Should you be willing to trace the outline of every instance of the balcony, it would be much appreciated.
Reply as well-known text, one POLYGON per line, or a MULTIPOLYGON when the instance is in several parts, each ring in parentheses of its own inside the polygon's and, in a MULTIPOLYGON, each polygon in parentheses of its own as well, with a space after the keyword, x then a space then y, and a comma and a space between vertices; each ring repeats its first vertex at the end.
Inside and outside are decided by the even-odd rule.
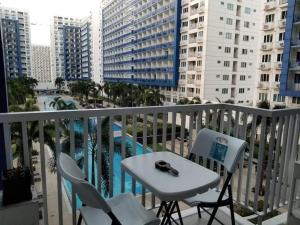
POLYGON ((270 3, 265 3, 264 8, 265 11, 268 11, 276 9, 276 3, 274 2, 268 2, 270 3))
POLYGON ((263 90, 269 90, 270 84, 269 82, 258 82, 257 87, 258 89, 263 90))
POLYGON ((284 41, 280 41, 276 43, 276 48, 279 49, 283 49, 284 47, 284 41))
POLYGON ((203 43, 203 37, 197 37, 197 42, 199 43, 203 43))
POLYGON ((259 65, 259 69, 263 71, 267 71, 271 69, 271 64, 269 63, 262 63, 259 65))
POLYGON ((189 38, 189 44, 193 44, 196 43, 196 37, 192 37, 194 38, 189 38))
POLYGON ((266 31, 273 30, 274 28, 274 24, 272 23, 265 23, 263 27, 263 30, 266 31))
POLYGON ((271 43, 263 43, 261 46, 261 50, 265 51, 269 51, 272 50, 273 46, 273 44, 271 43))
POLYGON ((289 82, 288 85, 289 90, 296 91, 300 91, 300 83, 289 82))
POLYGON ((286 20, 280 20, 278 23, 278 27, 284 29, 286 25, 286 20))
POLYGON ((199 22, 198 25, 199 30, 200 29, 204 27, 204 22, 199 22))
MULTIPOLYGON (((62 123, 69 122, 70 151, 72 156, 75 156, 75 148, 77 141, 75 137, 75 123, 80 122, 84 124, 82 128, 84 145, 83 150, 84 169, 86 176, 90 174, 88 158, 90 154, 89 141, 93 136, 89 135, 89 120, 93 120, 97 124, 107 118, 109 122, 108 130, 109 148, 108 157, 112 159, 116 153, 119 158, 126 157, 126 141, 130 139, 133 150, 131 154, 151 148, 156 151, 158 142, 162 145, 160 151, 170 150, 185 158, 195 137, 196 132, 203 127, 208 127, 247 140, 249 145, 234 177, 233 188, 235 203, 249 209, 252 218, 260 217, 261 218, 269 212, 284 211, 289 201, 289 192, 291 184, 289 176, 293 170, 293 163, 298 156, 300 114, 298 109, 268 110, 225 104, 210 104, 202 105, 126 108, 48 112, 37 112, 0 114, 0 123, 5 129, 5 142, 8 167, 12 167, 14 162, 11 147, 10 127, 18 124, 22 132, 21 143, 23 143, 24 165, 30 166, 31 147, 27 146, 31 143, 38 153, 37 159, 33 160, 37 171, 40 175, 40 181, 35 181, 35 186, 40 192, 40 202, 42 219, 39 224, 44 225, 52 224, 61 225, 75 224, 77 213, 75 196, 58 174, 50 171, 48 165, 49 161, 53 156, 51 149, 45 142, 44 131, 45 125, 53 125, 57 153, 61 152, 61 143, 64 138, 61 129, 62 123), (33 122, 37 123, 36 139, 32 140, 28 128, 33 122), (144 129, 137 135, 138 125, 150 123, 154 133, 144 129), (114 153, 114 142, 118 138, 120 142, 120 152, 114 153), (262 184, 265 195, 260 194, 262 184), (129 128, 134 132, 129 135, 129 128), (181 130, 177 132, 176 125, 181 130), (114 131, 116 126, 120 131, 114 131), (264 159, 269 156, 269 160, 264 159)), ((121 171, 120 164, 115 160, 106 167, 102 167, 105 161, 97 159, 96 169, 106 168, 108 175, 108 195, 112 196, 124 191, 133 192, 146 208, 155 210, 159 200, 146 191, 138 192, 143 189, 130 183, 121 171), (116 171, 120 171, 120 179, 116 181, 113 175, 116 171)), ((189 225, 202 225, 207 224, 208 218, 206 213, 200 221, 195 210, 182 205, 184 224, 189 225)), ((231 225, 227 208, 218 211, 218 218, 227 225, 231 225)), ((222 170, 220 165, 204 160, 198 160, 201 164, 216 171, 221 174, 222 170)), ((236 216, 238 224, 249 224, 248 218, 236 216)), ((95 136, 99 136, 98 144, 102 142, 101 128, 97 130, 95 136)), ((192 93, 188 92, 188 97, 193 97, 192 93)), ((96 186, 101 187, 97 180, 96 186)))

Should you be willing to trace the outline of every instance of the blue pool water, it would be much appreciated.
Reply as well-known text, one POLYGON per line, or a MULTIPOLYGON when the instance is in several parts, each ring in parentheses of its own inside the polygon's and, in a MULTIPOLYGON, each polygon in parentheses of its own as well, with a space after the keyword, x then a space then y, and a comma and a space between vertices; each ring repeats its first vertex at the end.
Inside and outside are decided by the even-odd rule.
MULTIPOLYGON (((120 154, 116 152, 114 153, 113 166, 113 196, 115 196, 121 193, 121 164, 122 158, 120 154)), ((131 192, 132 190, 132 177, 127 174, 125 174, 125 181, 124 185, 125 189, 125 192, 131 192)), ((143 146, 139 143, 136 142, 136 155, 144 154, 152 151, 152 149, 148 148, 144 151, 143 146)), ((91 178, 92 164, 91 165, 92 155, 90 151, 88 152, 89 178, 91 182, 91 178)), ((126 143, 129 148, 129 149, 133 150, 133 139, 129 136, 127 134, 126 139, 126 143)), ((70 197, 71 193, 71 184, 65 180, 64 181, 68 196, 70 197)), ((136 191, 137 195, 142 193, 142 185, 138 183, 136 183, 136 191)), ((80 123, 76 123, 75 128, 75 130, 79 132, 83 132, 82 124, 80 123)), ((116 131, 121 131, 121 127, 115 123, 114 125, 113 123, 113 130, 116 131)), ((97 185, 97 164, 95 161, 95 181, 97 185)), ((75 157, 78 158, 82 157, 83 153, 82 151, 78 152, 75 157)), ((77 201, 77 207, 81 207, 81 202, 78 198, 77 201)), ((115 142, 119 142, 121 137, 115 137, 115 142)), ((103 194, 104 187, 102 183, 102 192, 103 194)))

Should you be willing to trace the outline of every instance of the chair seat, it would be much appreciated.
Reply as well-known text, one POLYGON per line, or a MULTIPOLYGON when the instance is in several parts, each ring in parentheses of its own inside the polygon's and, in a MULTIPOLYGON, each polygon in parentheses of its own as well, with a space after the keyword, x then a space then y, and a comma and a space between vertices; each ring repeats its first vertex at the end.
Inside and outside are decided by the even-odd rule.
MULTIPOLYGON (((160 221, 155 215, 153 211, 148 211, 141 205, 136 201, 135 197, 131 194, 123 194, 110 199, 107 202, 112 209, 112 211, 121 223, 123 225, 159 225, 160 221)), ((101 210, 93 208, 88 207, 84 207, 79 211, 81 211, 83 218, 87 225, 100 225, 104 224, 106 225, 111 223, 111 218, 101 210)))
MULTIPOLYGON (((220 192, 214 189, 210 189, 210 190, 204 193, 200 194, 198 194, 190 198, 185 199, 184 201, 187 205, 192 206, 196 206, 200 203, 213 203, 217 202, 218 199, 220 195, 220 192)), ((227 196, 224 195, 223 198, 223 200, 227 199, 227 196)))

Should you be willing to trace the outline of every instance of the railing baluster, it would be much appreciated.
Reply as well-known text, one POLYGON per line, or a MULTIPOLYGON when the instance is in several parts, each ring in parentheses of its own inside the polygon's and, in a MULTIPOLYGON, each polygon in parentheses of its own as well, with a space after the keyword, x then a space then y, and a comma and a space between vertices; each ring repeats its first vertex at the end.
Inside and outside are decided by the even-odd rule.
POLYGON ((197 133, 201 130, 202 126, 202 121, 203 111, 202 110, 198 112, 197 119, 197 128, 196 126, 197 133))
POLYGON ((23 148, 23 152, 24 162, 25 166, 27 166, 31 167, 33 165, 30 165, 30 160, 31 162, 30 155, 28 145, 28 138, 27 123, 26 121, 22 121, 22 136, 23 148))
POLYGON ((227 125, 227 129, 226 133, 227 135, 231 135, 231 130, 232 116, 232 110, 228 110, 227 125))
POLYGON ((258 206, 258 200, 260 185, 262 181, 263 183, 263 178, 262 173, 263 169, 264 157, 265 148, 266 128, 266 122, 267 118, 264 116, 262 119, 261 128, 260 143, 259 148, 258 167, 256 179, 255 191, 254 200, 254 212, 257 212, 258 206))
MULTIPOLYGON (((58 171, 57 176, 57 181, 58 199, 58 207, 59 221, 59 225, 63 225, 63 216, 62 199, 62 181, 60 173, 58 171)), ((57 160, 61 151, 60 144, 60 132, 59 121, 57 118, 55 121, 55 140, 56 146, 55 144, 56 150, 56 158, 57 160)))
MULTIPOLYGON (((127 131, 126 124, 126 116, 124 115, 122 115, 122 129, 121 146, 121 152, 122 160, 126 158, 126 129, 127 131)), ((125 172, 122 168, 121 170, 121 192, 124 193, 125 191, 125 172)))
MULTIPOLYGON (((133 126, 132 130, 133 136, 133 147, 132 145, 133 151, 133 155, 136 155, 137 133, 137 116, 135 113, 133 116, 133 126)), ((132 192, 135 196, 136 194, 136 181, 133 177, 132 179, 132 192)))
POLYGON ((278 188, 279 185, 277 181, 277 175, 279 168, 277 167, 279 167, 278 163, 279 163, 280 152, 282 136, 283 124, 283 119, 282 115, 279 119, 278 126, 278 130, 276 143, 275 156, 274 164, 275 164, 272 177, 273 177, 274 181, 272 186, 271 184, 271 190, 270 194, 271 196, 270 203, 270 207, 272 211, 274 208, 274 203, 276 187, 278 188))
MULTIPOLYGON (((70 155, 74 160, 75 158, 75 140, 74 123, 74 119, 71 119, 70 122, 70 155)), ((72 189, 71 199, 72 203, 72 219, 73 225, 76 225, 76 194, 73 189, 73 186, 72 189)))
MULTIPOLYGON (((157 150, 157 113, 154 113, 153 116, 153 151, 156 152, 157 150)), ((151 207, 154 208, 155 208, 155 196, 152 192, 151 199, 151 207)))
POLYGON ((297 149, 299 141, 300 123, 300 114, 296 114, 298 115, 295 115, 295 124, 293 136, 292 141, 291 150, 291 154, 289 166, 288 182, 288 186, 287 199, 288 201, 290 199, 291 187, 293 176, 294 166, 295 160, 296 162, 298 152, 297 149))
POLYGON ((44 224, 47 225, 48 225, 48 209, 47 194, 47 190, 46 175, 46 171, 45 154, 44 135, 44 130, 43 121, 39 121, 39 135, 40 151, 41 169, 42 186, 43 200, 43 214, 44 224))
POLYGON ((257 115, 253 115, 252 118, 253 116, 251 127, 250 145, 249 148, 248 165, 247 179, 246 184, 245 201, 245 205, 248 206, 249 200, 250 190, 252 183, 251 184, 252 178, 252 173, 253 161, 253 157, 255 146, 256 128, 257 119, 257 115))
POLYGON ((3 128, 5 132, 4 131, 5 151, 6 159, 7 169, 12 169, 13 167, 13 157, 12 153, 13 153, 11 146, 11 127, 9 123, 3 123, 3 128))
MULTIPOLYGON (((143 119, 143 151, 145 154, 147 147, 147 121, 148 123, 147 118, 147 114, 144 114, 143 119)), ((145 206, 146 200, 146 195, 145 197, 146 191, 146 190, 143 184, 142 189, 142 205, 145 206)))
POLYGON ((191 112, 190 116, 189 125, 189 133, 188 148, 188 155, 190 152, 192 147, 193 141, 193 132, 194 128, 193 130, 194 120, 194 112, 191 112))
POLYGON ((180 142, 180 155, 183 156, 184 154, 184 142, 185 130, 186 116, 185 112, 182 112, 181 115, 181 123, 180 138, 181 139, 180 142))
POLYGON ((97 119, 97 176, 98 174, 97 183, 98 191, 101 195, 102 191, 101 181, 102 179, 102 120, 101 116, 98 116, 97 119))
POLYGON ((282 145, 280 157, 280 169, 278 183, 278 189, 276 190, 276 194, 277 198, 276 199, 276 204, 278 208, 280 203, 281 203, 282 197, 282 188, 284 187, 283 180, 284 170, 285 166, 284 164, 286 161, 286 155, 287 147, 286 142, 287 144, 287 138, 289 130, 290 118, 289 116, 285 116, 284 121, 284 125, 282 141, 282 145))
POLYGON ((88 170, 89 164, 89 150, 88 143, 89 127, 88 129, 89 123, 89 118, 84 118, 84 168, 85 174, 88 180, 89 178, 89 168, 88 170))
POLYGON ((114 159, 114 140, 113 123, 113 116, 110 116, 109 119, 109 196, 112 197, 113 197, 113 190, 114 192, 113 186, 114 188, 113 179, 113 173, 114 163, 113 165, 114 159))
POLYGON ((284 185, 283 194, 283 203, 285 203, 288 199, 288 191, 289 171, 289 166, 291 159, 291 153, 290 146, 292 146, 292 144, 294 132, 295 119, 295 115, 291 115, 290 117, 287 140, 287 145, 288 147, 286 151, 286 154, 284 166, 284 177, 283 181, 284 185))
POLYGON ((167 135, 167 124, 168 118, 166 117, 168 117, 167 113, 163 113, 163 126, 162 141, 162 147, 163 151, 166 151, 166 147, 167 135))
MULTIPOLYGON (((241 159, 239 163, 239 170, 238 179, 237 196, 237 200, 239 203, 241 199, 241 195, 243 183, 243 174, 244 160, 245 152, 243 152, 241 159)), ((243 113, 242 117, 243 119, 242 133, 240 138, 243 140, 246 140, 247 132, 247 121, 248 115, 247 113, 243 113)))
POLYGON ((176 112, 172 112, 172 132, 171 136, 172 134, 171 139, 171 151, 174 152, 175 152, 175 143, 176 135, 175 137, 176 131, 176 118, 177 114, 176 112))
MULTIPOLYGON (((266 214, 268 209, 269 197, 270 192, 269 190, 270 188, 272 167, 273 161, 273 153, 275 145, 275 137, 277 121, 276 121, 277 119, 278 118, 273 116, 271 120, 272 125, 271 126, 271 133, 269 141, 268 160, 266 171, 266 182, 265 187, 264 206, 264 214, 266 214)), ((273 182, 275 182, 276 178, 273 178, 273 182)))

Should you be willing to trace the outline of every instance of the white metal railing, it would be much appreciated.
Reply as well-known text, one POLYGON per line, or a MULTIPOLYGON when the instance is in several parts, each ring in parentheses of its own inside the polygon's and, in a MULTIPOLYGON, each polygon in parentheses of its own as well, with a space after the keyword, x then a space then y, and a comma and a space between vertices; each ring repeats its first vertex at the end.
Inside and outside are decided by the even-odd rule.
MULTIPOLYGON (((116 185, 120 186, 123 193, 125 189, 125 175, 122 171, 120 184, 114 183, 113 175, 114 171, 114 133, 113 126, 116 121, 121 125, 121 157, 126 158, 126 139, 129 125, 132 127, 132 154, 136 154, 138 139, 145 150, 151 145, 154 152, 158 150, 157 144, 161 143, 161 150, 169 150, 186 157, 191 147, 196 134, 201 128, 206 127, 246 140, 249 145, 244 157, 240 164, 232 182, 235 200, 239 203, 250 208, 259 215, 263 215, 288 203, 293 163, 299 154, 300 127, 300 109, 267 110, 226 104, 210 104, 206 105, 196 105, 153 107, 124 108, 46 112, 35 112, 0 114, 0 124, 4 125, 5 131, 6 154, 9 168, 12 167, 12 156, 10 128, 16 124, 20 124, 25 165, 29 166, 31 153, 28 144, 28 139, 31 134, 28 133, 28 124, 34 121, 38 121, 38 134, 36 138, 40 148, 41 169, 44 215, 44 224, 48 225, 47 193, 48 189, 46 180, 45 139, 43 130, 45 125, 50 123, 54 125, 56 149, 56 156, 61 150, 62 136, 60 126, 61 122, 68 121, 70 134, 70 155, 75 156, 75 134, 74 122, 80 118, 83 123, 83 133, 84 169, 87 176, 89 172, 88 165, 89 138, 88 131, 88 122, 90 118, 97 118, 97 146, 103 146, 101 121, 105 118, 109 118, 108 140, 109 144, 109 191, 109 196, 112 196, 116 185), (258 206, 259 200, 264 200, 263 212, 258 212, 258 206), (143 123, 142 135, 137 132, 137 127, 143 123), (146 124, 150 122, 153 129, 149 134, 146 124), (263 186, 265 196, 259 196, 263 186), (179 131, 176 126, 180 126, 179 131)), ((57 189, 59 225, 63 224, 62 190, 61 177, 57 173, 57 189)), ((222 174, 222 167, 214 162, 202 159, 202 164, 222 174)), ((144 187, 141 195, 142 203, 148 207, 154 207, 156 198, 152 195, 150 202, 146 200, 146 192, 144 187)), ((97 148, 97 170, 102 171, 101 148, 97 148)), ((75 200, 72 204, 73 224, 76 220, 76 211, 75 200)), ((136 183, 133 179, 132 192, 136 193, 136 183)), ((101 193, 101 185, 99 181, 96 185, 101 193)), ((76 199, 73 193, 71 199, 76 199)))

